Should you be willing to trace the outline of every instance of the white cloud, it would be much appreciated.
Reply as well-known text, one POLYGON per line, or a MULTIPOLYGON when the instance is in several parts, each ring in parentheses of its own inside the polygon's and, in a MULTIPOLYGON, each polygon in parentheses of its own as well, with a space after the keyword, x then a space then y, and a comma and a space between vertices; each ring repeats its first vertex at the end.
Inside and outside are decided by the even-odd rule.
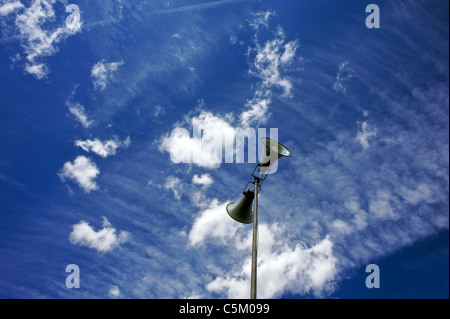
MULTIPOLYGON (((261 82, 258 83, 258 87, 252 100, 248 101, 244 111, 241 113, 240 118, 242 126, 247 127, 253 124, 264 124, 270 116, 268 112, 271 101, 272 90, 275 88, 282 88, 284 97, 290 97, 293 85, 288 77, 282 75, 282 71, 287 69, 293 62, 299 45, 297 41, 291 41, 286 43, 284 31, 281 27, 278 27, 273 40, 266 41, 264 45, 260 45, 256 39, 255 44, 255 48, 249 50, 250 55, 255 54, 253 61, 250 66, 249 73, 257 77, 261 82)), ((254 25, 258 29, 260 25, 268 27, 267 22, 272 13, 268 12, 259 14, 255 20, 254 25)))
POLYGON ((284 32, 280 27, 277 33, 275 39, 266 42, 264 46, 261 46, 256 42, 256 56, 253 64, 250 73, 259 77, 263 82, 263 86, 267 89, 274 87, 281 87, 284 91, 284 96, 290 96, 293 85, 288 78, 281 76, 281 68, 286 65, 290 64, 294 59, 298 45, 297 41, 292 41, 285 44, 285 37, 284 32))
POLYGON ((336 74, 336 79, 333 85, 333 88, 335 92, 341 92, 345 93, 347 89, 345 85, 353 76, 351 72, 352 72, 352 69, 348 66, 350 62, 346 61, 339 65, 339 69, 337 75, 336 74))
POLYGON ((17 10, 18 9, 24 8, 23 4, 19 1, 15 1, 13 2, 7 2, 2 5, 0 5, 0 16, 5 16, 17 10))
MULTIPOLYGON (((171 135, 165 135, 160 140, 159 150, 169 152, 173 163, 192 163, 205 168, 218 168, 222 162, 227 162, 232 162, 230 149, 238 131, 244 130, 254 124, 258 125, 263 124, 270 118, 269 107, 272 101, 272 89, 277 87, 283 89, 283 96, 287 97, 291 95, 292 85, 288 78, 282 76, 282 71, 291 65, 294 60, 298 46, 298 41, 291 41, 286 43, 283 29, 278 27, 273 40, 267 41, 262 47, 259 43, 256 35, 255 48, 249 50, 249 56, 254 56, 250 65, 249 73, 257 77, 259 81, 256 86, 257 88, 252 99, 247 101, 246 105, 239 117, 241 125, 231 126, 232 120, 224 118, 202 110, 200 115, 189 120, 194 130, 192 138, 187 129, 181 128, 174 129, 171 135), (225 151, 225 161, 222 160, 223 147, 225 151), (202 132, 202 136, 195 134, 196 127, 198 132, 202 132), (224 148, 222 143, 222 138, 226 143, 224 148)), ((255 25, 266 25, 270 17, 274 13, 268 12, 256 14, 255 25)))
POLYGON ((394 204, 394 199, 390 192, 386 190, 382 190, 377 193, 376 197, 370 200, 369 207, 369 211, 374 218, 385 220, 394 220, 400 218, 397 210, 394 204))
POLYGON ((285 45, 283 54, 280 59, 281 64, 287 64, 292 62, 295 56, 297 48, 299 46, 297 41, 293 41, 289 42, 285 45))
POLYGON ((362 230, 368 226, 368 214, 365 210, 361 209, 359 202, 356 200, 352 200, 345 202, 344 206, 349 210, 347 211, 353 215, 353 217, 351 221, 357 230, 361 231, 362 230))
MULTIPOLYGON (((333 280, 336 275, 337 258, 333 254, 333 244, 328 236, 309 248, 299 243, 292 248, 283 243, 284 235, 283 229, 277 225, 259 224, 260 239, 258 255, 258 298, 273 298, 280 297, 284 292, 289 291, 302 294, 310 292, 320 297, 328 291, 333 288, 333 280)), ((206 286, 207 290, 217 293, 224 293, 227 298, 238 299, 248 298, 250 283, 250 270, 251 258, 246 258, 238 267, 234 267, 232 271, 222 276, 217 277, 206 286)), ((242 242, 237 242, 235 248, 240 249, 250 250, 250 233, 245 241, 246 245, 242 245, 242 242)))
POLYGON ((181 198, 181 194, 183 191, 183 186, 180 179, 177 177, 176 177, 171 176, 167 177, 165 182, 164 187, 167 190, 172 190, 173 193, 175 198, 178 200, 182 199, 181 198))
POLYGON ((1 15, 6 15, 21 9, 19 13, 16 15, 15 24, 22 40, 22 46, 25 51, 27 62, 25 66, 25 71, 39 79, 45 78, 49 72, 47 65, 42 61, 44 57, 50 56, 54 54, 58 51, 57 45, 68 37, 77 33, 81 30, 81 21, 76 24, 64 25, 52 30, 43 29, 48 26, 48 22, 55 19, 55 13, 53 6, 58 0, 34 0, 28 8, 24 8, 18 1, 5 4, 0 9, 1 15))
POLYGON ((116 286, 115 285, 111 285, 109 290, 108 293, 109 297, 115 299, 120 297, 121 295, 120 289, 116 286))
MULTIPOLYGON (((85 221, 81 221, 77 224, 73 225, 73 229, 69 238, 71 243, 77 245, 84 246, 95 249, 100 252, 108 252, 119 246, 120 244, 129 240, 129 236, 128 232, 122 231, 116 236, 116 229, 112 227, 108 220, 104 216, 103 218, 102 230, 96 231, 85 221)), ((112 292, 118 296, 120 292, 117 287, 112 292)))
POLYGON ((69 161, 65 163, 62 169, 59 174, 60 177, 63 181, 67 178, 71 179, 77 182, 82 189, 83 189, 85 193, 89 193, 93 190, 97 190, 98 188, 97 184, 95 183, 95 179, 100 172, 95 163, 90 160, 84 156, 78 156, 73 163, 69 161))
POLYGON ((207 199, 207 198, 204 191, 195 191, 190 194, 192 204, 196 207, 201 209, 205 209, 209 207, 211 200, 207 199))
POLYGON ((353 228, 346 222, 340 219, 336 219, 331 225, 332 228, 338 233, 345 235, 351 234, 353 232, 353 228))
POLYGON ((89 120, 86 114, 85 109, 82 105, 78 103, 74 103, 68 100, 66 103, 67 107, 68 105, 69 111, 70 113, 75 116, 76 120, 80 122, 85 128, 87 128, 94 122, 91 120, 89 120))
POLYGON ((34 75, 37 79, 42 79, 46 77, 49 71, 47 65, 43 64, 45 63, 40 63, 38 64, 27 64, 25 67, 25 71, 30 74, 34 75))
POLYGON ((213 180, 209 174, 204 174, 200 176, 196 175, 195 174, 192 180, 193 183, 201 185, 205 188, 209 187, 213 182, 213 180))
POLYGON ((79 140, 75 141, 75 145, 80 147, 87 152, 91 151, 104 158, 116 154, 116 150, 121 147, 127 147, 130 142, 129 136, 124 142, 121 142, 116 139, 114 140, 108 140, 103 142, 98 139, 90 140, 90 139, 83 141, 79 140))
POLYGON ((265 124, 270 117, 268 114, 269 106, 271 103, 271 99, 267 97, 259 97, 257 93, 254 99, 248 102, 246 106, 246 110, 241 113, 240 118, 241 122, 244 127, 249 127, 251 123, 256 123, 258 127, 260 123, 261 124, 265 124))
POLYGON ((222 162, 222 136, 225 140, 225 144, 234 141, 235 130, 226 120, 209 112, 202 111, 199 116, 190 119, 192 126, 198 133, 191 137, 189 133, 186 129, 178 128, 172 131, 171 135, 165 135, 160 140, 159 150, 169 152, 173 163, 193 163, 201 167, 208 168, 218 168, 222 162))
POLYGON ((165 109, 159 105, 157 105, 155 106, 155 110, 153 114, 153 115, 155 118, 165 114, 165 109))
POLYGON ((417 205, 422 202, 430 203, 434 203, 437 200, 431 187, 426 184, 419 184, 416 190, 407 188, 407 187, 402 186, 400 192, 400 194, 404 200, 410 204, 415 205, 417 205))
POLYGON ((249 23, 250 26, 257 31, 260 27, 269 28, 269 21, 271 17, 271 16, 275 15, 274 12, 268 11, 264 11, 266 12, 259 12, 255 14, 255 18, 251 21, 249 23))
POLYGON ((208 208, 198 213, 188 237, 189 244, 193 246, 202 246, 207 239, 215 239, 224 244, 228 241, 232 241, 235 237, 237 230, 241 227, 240 224, 231 219, 226 212, 226 203, 219 204, 218 199, 214 199, 209 202, 208 208))
POLYGON ((112 78, 112 72, 113 72, 117 71, 118 67, 119 66, 124 64, 123 60, 116 62, 107 63, 104 59, 93 66, 91 73, 91 77, 93 78, 93 82, 95 89, 103 90, 106 88, 108 80, 112 78))
POLYGON ((373 129, 369 128, 367 121, 364 121, 362 124, 362 130, 357 133, 357 137, 356 138, 363 147, 364 149, 368 149, 370 147, 369 142, 369 138, 378 136, 376 134, 376 129, 373 129))

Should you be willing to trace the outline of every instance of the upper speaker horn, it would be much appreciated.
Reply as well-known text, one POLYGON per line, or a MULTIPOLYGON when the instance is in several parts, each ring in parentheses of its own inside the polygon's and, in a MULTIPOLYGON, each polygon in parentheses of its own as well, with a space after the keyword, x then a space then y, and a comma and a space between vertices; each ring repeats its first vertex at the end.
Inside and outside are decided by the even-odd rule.
POLYGON ((264 136, 261 140, 265 148, 261 162, 259 164, 259 171, 261 174, 265 174, 269 171, 271 166, 278 160, 283 157, 291 157, 291 152, 285 146, 278 142, 272 139, 265 137, 264 136))

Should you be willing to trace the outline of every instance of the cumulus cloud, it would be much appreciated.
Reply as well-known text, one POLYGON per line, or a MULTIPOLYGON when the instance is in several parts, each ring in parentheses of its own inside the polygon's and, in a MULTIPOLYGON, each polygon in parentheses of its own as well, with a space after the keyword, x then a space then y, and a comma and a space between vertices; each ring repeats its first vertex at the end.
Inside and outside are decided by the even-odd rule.
MULTIPOLYGON (((296 293, 312 293, 319 297, 334 287, 334 278, 336 274, 336 265, 338 260, 333 253, 333 243, 328 236, 311 247, 300 244, 296 244, 293 248, 283 243, 283 228, 276 224, 270 225, 263 224, 259 225, 260 241, 258 255, 258 281, 265 284, 258 287, 258 298, 273 298, 280 297, 284 292, 289 291, 296 293)), ((248 298, 250 282, 251 258, 247 258, 238 266, 223 276, 219 276, 205 286, 211 292, 225 294, 227 298, 238 299, 248 298)), ((244 241, 245 245, 240 242, 234 248, 250 250, 250 232, 244 241)))
POLYGON ((58 51, 57 45, 68 37, 78 33, 81 29, 82 25, 80 20, 79 11, 70 14, 71 20, 56 28, 50 29, 50 22, 54 21, 56 17, 53 6, 57 3, 57 0, 36 0, 31 2, 30 7, 24 7, 19 1, 4 3, 0 8, 0 15, 8 15, 16 12, 15 26, 22 42, 22 46, 25 52, 27 62, 25 66, 25 71, 39 79, 45 78, 49 72, 48 66, 44 62, 42 58, 53 55, 58 51))
MULTIPOLYGON (((69 238, 71 243, 73 244, 92 248, 100 252, 109 252, 123 243, 129 241, 129 236, 128 232, 122 231, 116 236, 116 230, 104 216, 102 227, 98 232, 85 221, 81 221, 77 224, 73 225, 73 229, 69 238)), ((121 293, 116 286, 117 289, 110 290, 110 295, 112 293, 118 297, 121 293)))
POLYGON ((94 65, 91 71, 91 76, 95 89, 100 90, 104 90, 106 87, 108 82, 112 77, 113 72, 117 71, 118 67, 124 64, 123 60, 116 62, 111 62, 109 63, 103 60, 94 65))
POLYGON ((224 244, 229 240, 234 239, 236 232, 242 226, 229 217, 225 210, 227 203, 219 203, 218 199, 209 200, 209 207, 198 213, 188 237, 189 243, 192 246, 202 246, 206 240, 214 239, 224 244))
POLYGON ((116 286, 115 285, 111 285, 109 290, 108 293, 109 297, 115 299, 119 298, 121 297, 121 293, 120 289, 116 286))
MULTIPOLYGON (((258 288, 258 298, 277 298, 287 291, 300 294, 311 293, 319 297, 324 296, 334 288, 338 260, 333 251, 333 243, 328 235, 309 247, 300 242, 293 245, 286 244, 286 238, 285 229, 278 224, 271 224, 261 223, 259 227, 258 244, 258 280, 261 284, 258 288)), ((250 252, 252 243, 252 227, 245 228, 242 224, 236 222, 226 214, 226 203, 221 203, 216 199, 212 199, 197 215, 188 236, 188 245, 194 247, 202 247, 207 243, 222 246, 238 251, 250 252)), ((223 274, 208 282, 205 287, 210 292, 223 295, 227 298, 248 298, 250 283, 251 258, 247 257, 229 270, 218 270, 217 273, 223 274)))
POLYGON ((97 138, 93 140, 88 139, 84 141, 79 140, 75 141, 75 145, 80 147, 87 152, 91 151, 104 158, 116 154, 116 150, 121 147, 127 147, 130 143, 130 139, 129 137, 123 142, 119 141, 116 139, 112 140, 108 140, 103 142, 97 138))
MULTIPOLYGON (((200 115, 189 118, 187 117, 187 125, 192 126, 192 136, 188 129, 182 127, 178 127, 173 130, 170 135, 166 134, 159 139, 159 152, 170 152, 170 158, 173 163, 185 163, 194 164, 200 167, 210 169, 215 169, 220 167, 221 163, 233 163, 235 159, 239 163, 244 163, 245 153, 245 141, 248 140, 248 145, 247 157, 249 163, 256 163, 257 151, 256 131, 251 128, 245 128, 233 125, 234 120, 232 116, 218 116, 206 111, 201 111, 200 115)), ((274 137, 274 134, 271 130, 271 136, 274 137)))
POLYGON ((89 193, 93 190, 97 190, 99 188, 95 182, 95 178, 99 175, 100 172, 95 163, 90 160, 84 156, 78 156, 73 163, 69 161, 65 163, 59 174, 60 177, 63 181, 67 178, 72 180, 78 183, 85 193, 89 193))
POLYGON ((191 138, 189 131, 183 128, 177 128, 172 131, 170 135, 163 136, 160 140, 159 150, 169 152, 172 162, 177 163, 193 163, 201 167, 208 168, 218 168, 222 160, 222 151, 223 146, 222 139, 223 137, 226 143, 233 143, 235 134, 234 128, 223 118, 214 115, 210 112, 202 111, 199 116, 194 117, 189 121, 194 130, 193 136, 191 138))
POLYGON ((201 185, 205 188, 209 187, 213 182, 213 180, 210 174, 204 174, 200 176, 196 175, 193 176, 192 182, 193 184, 197 184, 201 185))

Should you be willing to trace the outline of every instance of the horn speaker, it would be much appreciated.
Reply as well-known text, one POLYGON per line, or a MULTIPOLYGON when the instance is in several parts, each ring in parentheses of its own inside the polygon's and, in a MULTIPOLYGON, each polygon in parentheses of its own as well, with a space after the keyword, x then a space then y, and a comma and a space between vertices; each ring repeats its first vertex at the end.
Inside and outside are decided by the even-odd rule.
POLYGON ((236 202, 229 203, 226 208, 228 214, 235 220, 241 223, 248 224, 253 222, 253 213, 252 209, 254 197, 254 191, 250 189, 244 192, 242 197, 236 202))
POLYGON ((259 165, 259 171, 261 174, 265 174, 269 171, 271 166, 282 157, 290 157, 291 153, 285 146, 272 139, 265 137, 264 136, 261 140, 265 148, 262 159, 259 165))

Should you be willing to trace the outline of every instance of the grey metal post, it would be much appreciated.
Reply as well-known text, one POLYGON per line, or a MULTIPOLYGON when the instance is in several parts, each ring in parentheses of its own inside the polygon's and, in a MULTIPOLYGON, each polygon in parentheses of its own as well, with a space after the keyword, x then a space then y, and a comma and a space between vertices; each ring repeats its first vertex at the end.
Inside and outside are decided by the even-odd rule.
POLYGON ((258 238, 258 188, 259 178, 255 177, 254 182, 254 203, 253 224, 253 228, 252 251, 252 255, 251 278, 251 284, 250 299, 257 299, 257 260, 258 238))

